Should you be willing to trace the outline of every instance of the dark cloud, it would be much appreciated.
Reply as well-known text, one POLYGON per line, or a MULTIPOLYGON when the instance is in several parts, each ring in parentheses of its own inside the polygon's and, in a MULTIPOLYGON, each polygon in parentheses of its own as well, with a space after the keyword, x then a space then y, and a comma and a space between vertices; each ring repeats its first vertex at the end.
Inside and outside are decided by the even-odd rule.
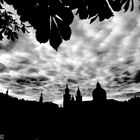
POLYGON ((0 77, 0 83, 3 84, 9 84, 12 80, 12 78, 10 76, 6 75, 7 76, 3 75, 1 76, 0 77))
POLYGON ((42 86, 41 82, 37 81, 36 81, 35 81, 31 83, 33 86, 39 86, 37 87, 42 86))
POLYGON ((137 70, 133 80, 134 82, 139 83, 140 81, 140 70, 138 70, 138 72, 137 70))
POLYGON ((67 64, 65 65, 61 65, 63 70, 64 69, 65 69, 69 71, 74 71, 75 67, 75 65, 71 64, 67 64))
POLYGON ((37 78, 39 79, 37 80, 41 81, 41 82, 50 80, 50 79, 46 77, 41 76, 37 78))
POLYGON ((20 95, 24 95, 27 94, 23 91, 14 91, 14 94, 20 95))
POLYGON ((136 97, 140 97, 140 92, 134 92, 132 91, 128 93, 122 93, 118 95, 114 95, 114 97, 120 99, 118 98, 122 99, 120 98, 125 98, 130 99, 136 97))
POLYGON ((123 75, 130 76, 131 76, 131 73, 129 71, 125 71, 124 73, 123 71, 123 75))
POLYGON ((27 79, 18 79, 15 81, 19 84, 26 85, 31 84, 29 80, 27 79))
POLYGON ((121 68, 117 66, 112 65, 110 68, 110 72, 114 74, 115 75, 120 75, 122 71, 122 68, 121 68))
POLYGON ((34 73, 39 73, 39 69, 37 68, 32 68, 34 67, 30 68, 27 70, 27 73, 31 74, 34 73))
POLYGON ((46 81, 50 80, 46 77, 41 76, 39 77, 40 76, 33 77, 29 76, 31 77, 24 76, 26 77, 20 77, 15 79, 15 82, 19 85, 33 87, 39 87, 45 85, 43 84, 47 84, 46 81))
POLYGON ((10 89, 17 89, 15 90, 21 89, 25 89, 25 85, 23 84, 15 83, 11 83, 10 85, 10 89))
POLYGON ((19 57, 19 64, 30 65, 31 64, 31 60, 28 58, 23 57, 19 57))
POLYGON ((74 79, 69 79, 71 78, 67 79, 67 82, 75 84, 77 84, 77 81, 74 79))
POLYGON ((7 68, 3 63, 0 63, 0 73, 5 72, 7 68))
POLYGON ((26 68, 24 65, 19 65, 15 66, 11 66, 7 68, 9 68, 9 70, 14 71, 18 71, 22 70, 26 68))
POLYGON ((56 76, 58 74, 56 70, 47 70, 46 74, 49 76, 56 76))

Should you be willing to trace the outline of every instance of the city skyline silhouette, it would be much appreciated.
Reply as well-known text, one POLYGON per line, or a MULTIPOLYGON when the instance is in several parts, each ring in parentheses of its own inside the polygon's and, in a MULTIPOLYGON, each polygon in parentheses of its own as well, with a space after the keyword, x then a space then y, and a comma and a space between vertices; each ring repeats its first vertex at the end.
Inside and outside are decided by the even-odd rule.
POLYGON ((63 139, 78 140, 82 138, 86 140, 95 139, 129 139, 139 139, 140 113, 140 45, 140 4, 139 0, 76 0, 32 0, 28 1, 4 0, 0 0, 0 140, 40 140, 63 139))
MULTIPOLYGON (((122 102, 111 99, 107 99, 106 92, 102 87, 98 81, 96 86, 93 90, 92 94, 93 98, 91 101, 83 101, 79 87, 77 87, 77 92, 75 96, 70 94, 68 84, 65 88, 65 92, 63 95, 63 107, 51 102, 43 102, 43 94, 41 93, 38 101, 29 101, 22 99, 18 99, 14 97, 9 96, 7 88, 6 94, 0 93, 0 110, 2 115, 0 117, 0 134, 6 139, 10 140, 12 139, 17 140, 21 139, 34 140, 38 138, 39 140, 43 140, 48 137, 53 138, 57 138, 52 134, 54 133, 63 137, 65 133, 68 135, 70 130, 77 131, 85 131, 82 133, 91 133, 92 129, 94 130, 94 135, 99 137, 98 134, 109 131, 113 134, 118 128, 122 131, 124 128, 126 132, 132 130, 130 129, 136 130, 132 126, 137 122, 137 126, 139 125, 139 121, 136 120, 140 117, 139 114, 140 98, 136 96, 127 101, 122 101, 122 102), (106 126, 111 127, 106 131, 106 126), (90 125, 93 125, 93 128, 91 129, 90 125), (123 118, 125 117, 125 120, 121 119, 123 118), (22 122, 21 120, 25 120, 22 122), (119 127, 122 126, 122 128, 119 127)), ((73 135, 78 137, 80 135, 78 134, 73 135)), ((72 138, 73 134, 68 136, 72 138)))

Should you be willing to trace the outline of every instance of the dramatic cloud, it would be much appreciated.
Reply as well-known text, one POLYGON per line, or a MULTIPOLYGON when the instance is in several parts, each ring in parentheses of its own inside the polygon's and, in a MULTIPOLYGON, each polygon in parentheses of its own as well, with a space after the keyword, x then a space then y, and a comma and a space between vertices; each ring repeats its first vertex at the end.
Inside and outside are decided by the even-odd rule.
POLYGON ((85 100, 91 99, 91 93, 98 79, 101 82, 103 87, 107 90, 108 94, 108 98, 125 99, 130 97, 129 94, 133 95, 134 93, 139 91, 140 81, 139 75, 140 67, 140 17, 136 6, 135 8, 136 10, 132 12, 123 13, 123 10, 119 13, 114 13, 115 16, 108 20, 100 22, 98 20, 91 24, 89 24, 89 20, 80 21, 78 17, 75 17, 74 23, 71 25, 73 32, 72 36, 70 41, 64 42, 62 44, 59 48, 57 53, 48 43, 44 44, 40 44, 36 41, 35 36, 35 30, 30 29, 30 34, 24 34, 20 33, 20 38, 17 42, 6 41, 1 43, 0 48, 0 85, 5 92, 5 88, 10 87, 10 94, 17 97, 21 97, 33 99, 38 99, 42 91, 44 93, 44 97, 46 101, 62 102, 62 96, 64 92, 65 85, 68 81, 71 93, 74 95, 79 85, 85 100))

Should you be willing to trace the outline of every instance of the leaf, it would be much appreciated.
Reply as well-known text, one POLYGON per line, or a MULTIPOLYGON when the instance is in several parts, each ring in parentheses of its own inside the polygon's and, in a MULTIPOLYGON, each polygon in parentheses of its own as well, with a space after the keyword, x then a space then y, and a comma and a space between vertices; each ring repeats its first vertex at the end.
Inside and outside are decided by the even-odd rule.
POLYGON ((11 40, 14 41, 17 39, 18 39, 18 34, 16 32, 12 32, 11 35, 11 40))
POLYGON ((122 0, 108 0, 108 1, 110 5, 113 10, 118 12, 119 11, 121 10, 122 4, 119 2, 122 0))
POLYGON ((71 29, 69 25, 66 24, 68 23, 66 23, 61 20, 57 18, 55 18, 55 20, 57 24, 59 30, 62 37, 65 41, 69 40, 71 36, 71 29))
POLYGON ((127 1, 124 7, 126 13, 127 10, 128 12, 130 1, 131 0, 127 0, 127 1))
POLYGON ((21 29, 24 34, 26 32, 25 25, 23 25, 21 29))
POLYGON ((3 36, 1 32, 0 33, 0 40, 2 41, 4 37, 3 36))
POLYGON ((7 39, 10 39, 11 37, 12 30, 11 29, 7 29, 4 34, 7 35, 7 39))
POLYGON ((62 39, 58 29, 52 17, 51 18, 51 28, 50 41, 49 41, 51 46, 57 51, 57 50, 59 46, 62 42, 62 39))
POLYGON ((131 3, 131 7, 130 11, 132 11, 134 8, 134 1, 132 0, 127 0, 125 3, 124 9, 126 10, 124 12, 128 11, 129 7, 130 7, 130 3, 131 3))
POLYGON ((98 16, 97 14, 95 17, 94 17, 90 20, 90 24, 96 20, 98 16))
POLYGON ((3 5, 4 1, 4 0, 0 0, 0 1, 3 5))
POLYGON ((0 5, 0 9, 4 9, 1 4, 0 5))
POLYGON ((88 18, 88 14, 87 3, 83 0, 81 1, 79 1, 78 9, 76 13, 77 14, 79 14, 79 18, 83 20, 83 19, 87 19, 88 18))
POLYGON ((13 15, 13 13, 9 11, 6 13, 13 15))
POLYGON ((57 15, 67 24, 69 25, 73 22, 74 16, 72 12, 69 8, 64 8, 62 9, 63 8, 59 9, 59 11, 55 14, 57 15))
POLYGON ((43 19, 39 21, 39 25, 41 25, 36 27, 38 27, 36 32, 36 36, 37 40, 41 43, 46 43, 50 38, 50 21, 48 20, 43 21, 45 20, 43 19))
POLYGON ((135 1, 131 0, 132 2, 131 10, 129 11, 133 11, 134 9, 134 2, 135 1))

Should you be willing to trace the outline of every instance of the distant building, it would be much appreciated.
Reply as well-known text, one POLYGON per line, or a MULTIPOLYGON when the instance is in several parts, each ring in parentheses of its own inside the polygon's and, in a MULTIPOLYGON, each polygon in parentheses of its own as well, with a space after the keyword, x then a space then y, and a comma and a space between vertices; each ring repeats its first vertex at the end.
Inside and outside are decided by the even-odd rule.
POLYGON ((78 86, 78 88, 76 98, 76 102, 79 103, 83 102, 82 101, 82 97, 81 92, 79 88, 78 86))
POLYGON ((9 90, 7 87, 6 94, 8 97, 9 90))
POLYGON ((43 95, 42 92, 39 99, 39 103, 43 103, 43 95))
POLYGON ((74 103, 78 104, 82 103, 82 97, 81 92, 78 86, 76 97, 76 101, 75 98, 72 94, 71 96, 70 94, 68 85, 66 85, 65 92, 63 96, 63 106, 64 108, 69 107, 72 105, 76 104, 74 103))
POLYGON ((107 99, 106 91, 102 88, 99 82, 97 82, 96 87, 93 91, 92 94, 94 103, 95 102, 99 102, 97 103, 101 102, 102 102, 102 103, 106 101, 107 99))
POLYGON ((74 96, 72 95, 71 97, 70 104, 74 104, 75 102, 74 96))
POLYGON ((70 105, 71 99, 71 95, 69 93, 69 89, 68 85, 66 85, 65 92, 63 96, 63 107, 66 107, 70 105))

